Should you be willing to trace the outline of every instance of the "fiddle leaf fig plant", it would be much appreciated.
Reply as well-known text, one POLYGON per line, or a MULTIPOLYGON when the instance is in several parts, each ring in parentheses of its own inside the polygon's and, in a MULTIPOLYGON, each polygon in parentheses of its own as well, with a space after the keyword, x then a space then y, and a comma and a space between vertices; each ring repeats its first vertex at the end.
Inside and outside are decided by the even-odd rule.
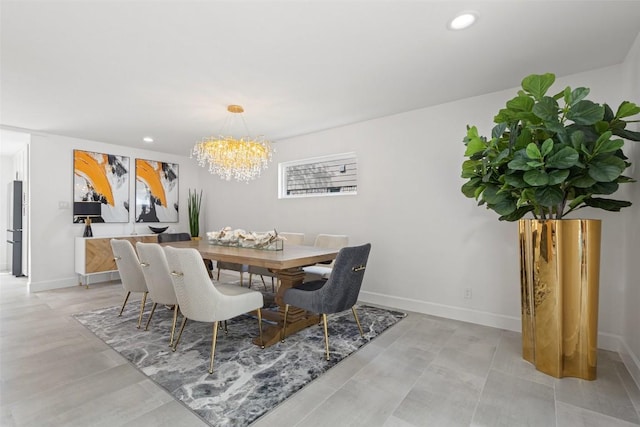
POLYGON ((586 99, 590 89, 581 87, 574 89, 568 87, 553 96, 546 95, 555 81, 555 74, 548 73, 540 75, 534 74, 523 79, 522 88, 494 118, 495 125, 489 138, 480 135, 475 126, 467 126, 467 134, 463 141, 466 148, 461 177, 467 180, 462 187, 462 193, 499 214, 499 220, 516 221, 530 212, 537 219, 561 219, 569 213, 587 206, 616 212, 632 203, 605 197, 616 192, 621 184, 635 181, 622 173, 631 165, 622 150, 624 139, 640 142, 640 132, 627 129, 628 123, 640 121, 627 119, 640 114, 640 107, 629 101, 622 102, 615 113, 607 104, 598 104, 586 99))

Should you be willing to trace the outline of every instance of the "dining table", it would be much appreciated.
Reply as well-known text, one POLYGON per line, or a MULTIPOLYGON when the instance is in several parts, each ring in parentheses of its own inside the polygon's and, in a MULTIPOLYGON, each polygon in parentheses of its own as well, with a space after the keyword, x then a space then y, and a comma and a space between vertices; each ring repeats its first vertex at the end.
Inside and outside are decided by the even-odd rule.
MULTIPOLYGON (((263 331, 263 344, 266 348, 280 341, 284 318, 284 308, 283 295, 285 290, 303 283, 305 273, 303 267, 326 262, 330 262, 336 258, 340 249, 329 249, 303 245, 290 245, 284 244, 282 250, 270 250, 210 244, 206 239, 165 243, 161 245, 179 248, 194 248, 200 253, 203 259, 235 263, 267 268, 274 273, 279 281, 279 286, 275 294, 276 310, 262 310, 262 317, 271 322, 264 322, 263 331)), ((320 322, 319 313, 313 313, 294 307, 290 307, 287 316, 287 321, 285 332, 287 336, 320 322)), ((259 338, 252 341, 259 346, 259 338)))

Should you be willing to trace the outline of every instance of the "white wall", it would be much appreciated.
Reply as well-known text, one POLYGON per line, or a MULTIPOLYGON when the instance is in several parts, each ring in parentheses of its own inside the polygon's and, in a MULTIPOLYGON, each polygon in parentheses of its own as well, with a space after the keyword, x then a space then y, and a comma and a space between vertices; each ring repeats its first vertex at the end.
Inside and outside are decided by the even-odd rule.
MULTIPOLYGON (((627 274, 625 278, 624 304, 624 323, 623 332, 624 344, 621 349, 622 357, 628 367, 636 367, 630 370, 636 382, 640 387, 640 311, 637 307, 640 303, 640 266, 638 253, 640 246, 640 183, 636 183, 631 188, 631 197, 635 202, 629 210, 626 220, 626 233, 625 252, 627 267, 627 274)), ((636 40, 625 62, 625 70, 629 88, 628 96, 637 98, 640 93, 640 34, 636 40)), ((640 142, 629 144, 631 148, 628 155, 632 163, 632 175, 635 179, 640 181, 640 142)), ((640 124, 636 123, 633 129, 640 130, 640 124)))
MULTIPOLYGON (((276 163, 324 155, 356 151, 359 164, 358 196, 277 200, 277 165, 273 164, 259 180, 250 184, 228 183, 201 172, 201 182, 209 182, 206 200, 206 231, 226 226, 263 230, 274 227, 281 231, 305 231, 309 244, 317 233, 349 234, 351 245, 370 241, 373 246, 361 297, 365 301, 520 331, 520 296, 517 224, 497 221, 497 215, 462 196, 460 172, 464 150, 462 141, 467 124, 476 124, 484 135, 490 132, 493 116, 517 90, 513 89, 277 142, 276 163), (463 299, 466 287, 472 290, 473 299, 463 299)), ((621 308, 625 303, 625 251, 621 243, 625 237, 625 222, 632 213, 614 214, 586 209, 579 212, 579 217, 604 218, 600 308, 600 347, 616 349, 626 321, 621 308)), ((559 79, 554 88, 585 86, 592 88, 591 100, 616 105, 629 94, 621 80, 623 67, 616 66, 559 79)), ((618 194, 622 198, 631 196, 640 205, 640 195, 626 190, 618 194)), ((637 91, 631 100, 639 102, 637 91)))
POLYGON ((82 236, 84 224, 72 224, 73 188, 73 150, 78 149, 129 156, 132 177, 130 181, 130 223, 92 224, 93 236, 129 235, 133 228, 139 234, 150 234, 147 224, 134 224, 135 169, 134 164, 136 158, 140 158, 179 163, 179 190, 181 210, 179 216, 179 223, 165 223, 175 231, 188 232, 188 218, 186 212, 188 188, 197 186, 197 167, 192 160, 186 157, 72 138, 50 135, 33 135, 30 146, 30 208, 29 212, 31 219, 31 268, 29 280, 30 290, 35 291, 77 285, 78 279, 74 272, 74 240, 76 236, 82 236), (60 209, 59 202, 68 202, 68 208, 60 209))
POLYGON ((16 178, 13 172, 13 158, 10 156, 0 156, 0 198, 3 207, 0 210, 0 230, 2 230, 3 236, 8 236, 0 241, 0 271, 11 271, 11 256, 10 245, 5 241, 11 237, 9 233, 5 232, 6 229, 11 229, 12 225, 8 223, 9 219, 9 211, 11 208, 8 191, 10 183, 16 178))

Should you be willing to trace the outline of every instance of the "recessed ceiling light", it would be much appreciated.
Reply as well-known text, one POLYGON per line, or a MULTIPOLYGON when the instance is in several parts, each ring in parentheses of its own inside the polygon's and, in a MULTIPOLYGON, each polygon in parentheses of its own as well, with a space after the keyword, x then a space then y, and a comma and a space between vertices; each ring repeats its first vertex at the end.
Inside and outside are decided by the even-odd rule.
POLYGON ((449 29, 456 30, 460 30, 465 29, 469 27, 474 24, 477 18, 476 14, 472 12, 463 12, 456 16, 448 25, 449 29))
POLYGON ((154 141, 152 137, 145 137, 144 136, 143 141, 147 143, 152 143, 154 141))

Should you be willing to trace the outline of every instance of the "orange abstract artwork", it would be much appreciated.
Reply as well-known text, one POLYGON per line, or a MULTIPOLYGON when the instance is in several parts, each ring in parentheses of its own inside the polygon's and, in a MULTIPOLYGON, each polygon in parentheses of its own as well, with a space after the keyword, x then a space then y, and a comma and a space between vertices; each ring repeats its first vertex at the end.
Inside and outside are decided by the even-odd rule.
POLYGON ((178 164, 140 159, 136 159, 136 222, 178 222, 178 164))

